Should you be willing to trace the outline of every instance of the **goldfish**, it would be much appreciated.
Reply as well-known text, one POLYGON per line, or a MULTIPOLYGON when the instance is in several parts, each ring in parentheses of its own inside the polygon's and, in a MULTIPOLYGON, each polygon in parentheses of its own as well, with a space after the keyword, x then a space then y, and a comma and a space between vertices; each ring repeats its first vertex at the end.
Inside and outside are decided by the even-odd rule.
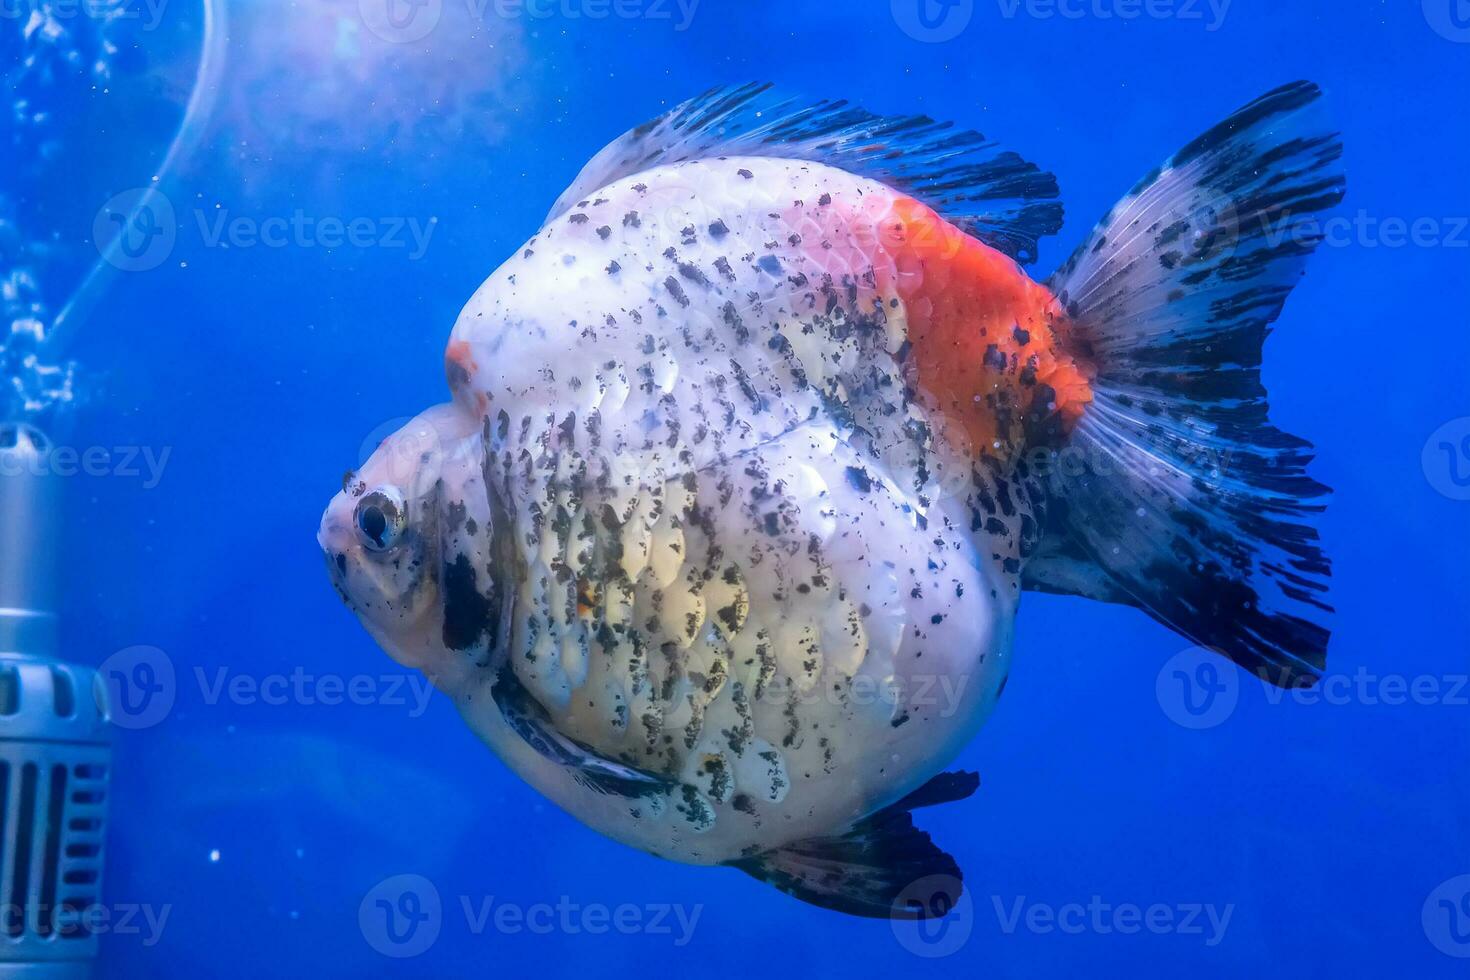
POLYGON ((1310 685, 1326 666, 1329 564, 1311 522, 1329 491, 1307 474, 1311 446, 1271 425, 1260 374, 1263 341, 1321 236, 1313 217, 1343 199, 1342 150, 1315 84, 1299 81, 1254 100, 1147 174, 1050 278, 1031 278, 1040 242, 1063 224, 1056 177, 983 135, 924 117, 885 117, 841 101, 803 101, 759 83, 713 90, 618 138, 589 161, 537 232, 484 281, 457 317, 444 358, 450 395, 385 440, 329 504, 317 533, 335 589, 396 662, 425 672, 508 767, 591 829, 675 862, 735 867, 808 903, 856 915, 915 917, 963 889, 963 871, 913 820, 913 811, 970 797, 979 776, 946 769, 997 707, 1011 670, 1016 612, 1027 590, 1127 604, 1277 686, 1310 685))

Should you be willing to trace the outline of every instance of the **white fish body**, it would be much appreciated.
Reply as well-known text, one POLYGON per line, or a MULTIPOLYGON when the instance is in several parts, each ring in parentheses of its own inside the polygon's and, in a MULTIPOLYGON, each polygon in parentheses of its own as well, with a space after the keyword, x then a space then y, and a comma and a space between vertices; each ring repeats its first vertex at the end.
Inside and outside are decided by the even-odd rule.
POLYGON ((1054 179, 982 137, 920 119, 885 119, 839 103, 771 102, 762 86, 713 91, 622 137, 593 159, 539 233, 488 279, 461 312, 446 353, 453 402, 431 408, 385 442, 328 506, 319 535, 336 588, 392 657, 431 676, 478 734, 522 777, 593 829, 685 863, 734 865, 808 902, 865 916, 914 915, 958 898, 960 868, 910 820, 912 809, 964 799, 979 784, 974 774, 941 772, 992 711, 1009 674, 1014 615, 1023 588, 1128 603, 1278 685, 1309 684, 1325 663, 1326 561, 1305 518, 1325 489, 1305 475, 1309 446, 1269 426, 1259 375, 1260 346, 1315 240, 1305 222, 1341 198, 1340 145, 1317 118, 1317 87, 1300 82, 1264 96, 1186 147, 1126 198, 1046 285, 1020 269, 1061 221, 1054 179))
POLYGON ((906 403, 897 354, 906 338, 892 261, 883 254, 876 224, 891 211, 894 191, 818 163, 740 157, 678 164, 619 180, 547 226, 487 281, 462 312, 450 344, 458 401, 492 417, 492 471, 503 484, 525 569, 517 608, 513 668, 563 732, 610 758, 675 776, 688 794, 663 803, 601 795, 521 744, 483 695, 465 708, 467 717, 531 784, 604 833, 670 858, 716 864, 824 832, 869 814, 926 781, 980 725, 1005 674, 1018 579, 976 548, 961 501, 949 500, 937 477, 954 461, 914 433, 939 427, 917 403, 906 403))

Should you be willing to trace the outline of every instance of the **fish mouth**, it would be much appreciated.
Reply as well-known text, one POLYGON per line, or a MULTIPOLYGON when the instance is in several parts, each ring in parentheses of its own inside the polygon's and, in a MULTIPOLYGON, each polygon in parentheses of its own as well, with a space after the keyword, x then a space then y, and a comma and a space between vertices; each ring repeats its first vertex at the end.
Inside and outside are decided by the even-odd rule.
POLYGON ((333 585, 349 606, 353 605, 345 590, 349 558, 354 545, 351 527, 343 522, 340 516, 344 495, 339 493, 328 506, 322 516, 316 535, 316 539, 325 559, 333 585))
POLYGON ((323 522, 317 533, 317 539, 332 587, 347 606, 355 611, 357 607, 346 587, 348 574, 350 541, 346 540, 348 532, 337 523, 329 521, 325 516, 323 522))
POLYGON ((323 548, 323 557, 327 567, 329 579, 334 589, 345 604, 352 608, 353 603, 345 588, 345 584, 347 565, 347 558, 346 553, 323 548))

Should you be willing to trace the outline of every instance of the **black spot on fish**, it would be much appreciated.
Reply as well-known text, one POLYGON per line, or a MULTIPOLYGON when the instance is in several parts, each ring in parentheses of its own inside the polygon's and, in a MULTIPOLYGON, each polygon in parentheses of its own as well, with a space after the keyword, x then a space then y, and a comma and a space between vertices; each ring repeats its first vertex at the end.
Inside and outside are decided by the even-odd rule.
POLYGON ((457 361, 451 360, 447 362, 446 369, 447 380, 451 388, 459 388, 465 385, 469 380, 469 375, 464 366, 457 361))
POLYGON ((664 285, 666 289, 675 300, 682 307, 689 307, 691 303, 681 284, 674 277, 670 276, 666 278, 664 285))
POLYGON ((678 266, 678 270, 683 277, 701 286, 709 286, 709 280, 701 270, 692 263, 686 262, 681 262, 678 266))
POLYGON ((465 650, 476 646, 491 624, 491 603, 478 589, 476 572, 467 555, 459 552, 453 563, 444 566, 442 586, 444 617, 442 636, 445 647, 455 650, 465 650))

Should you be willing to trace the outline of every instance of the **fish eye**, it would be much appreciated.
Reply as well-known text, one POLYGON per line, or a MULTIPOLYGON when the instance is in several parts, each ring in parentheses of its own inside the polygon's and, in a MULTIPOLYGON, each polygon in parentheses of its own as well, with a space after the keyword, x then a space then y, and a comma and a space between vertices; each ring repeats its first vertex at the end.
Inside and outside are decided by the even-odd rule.
POLYGON ((354 519, 357 535, 363 547, 372 552, 383 552, 389 550, 397 543, 405 524, 404 508, 401 494, 393 487, 382 487, 373 490, 362 497, 356 505, 354 519))

